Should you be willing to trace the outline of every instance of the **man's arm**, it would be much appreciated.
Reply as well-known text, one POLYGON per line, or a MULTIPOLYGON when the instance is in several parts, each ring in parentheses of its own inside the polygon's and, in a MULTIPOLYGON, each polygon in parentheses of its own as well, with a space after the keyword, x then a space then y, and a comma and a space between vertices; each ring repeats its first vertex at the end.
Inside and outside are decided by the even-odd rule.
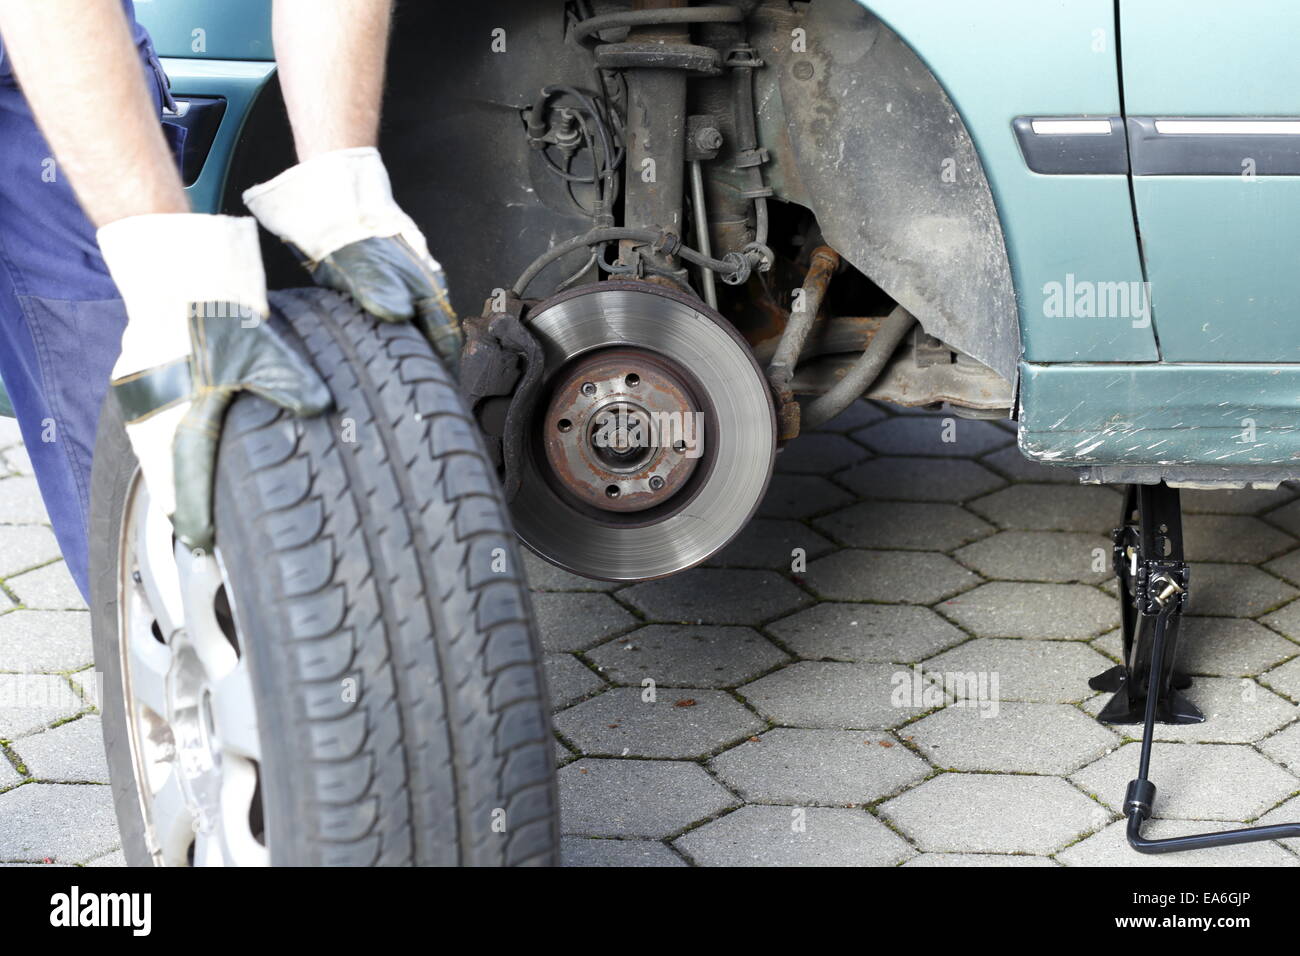
POLYGON ((190 207, 172 155, 163 136, 122 4, 117 0, 0 0, 0 35, 30 107, 89 218, 98 227, 138 214, 190 212, 190 207))
POLYGON ((391 16, 392 0, 274 0, 273 31, 281 84, 300 162, 334 150, 376 146, 391 16))

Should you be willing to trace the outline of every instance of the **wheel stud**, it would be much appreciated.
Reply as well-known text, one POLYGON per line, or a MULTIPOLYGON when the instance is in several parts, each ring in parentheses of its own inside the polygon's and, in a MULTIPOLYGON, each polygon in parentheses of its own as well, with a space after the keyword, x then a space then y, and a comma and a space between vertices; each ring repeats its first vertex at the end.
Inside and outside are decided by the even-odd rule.
POLYGON ((661 490, 664 486, 665 482, 661 476, 656 475, 649 478, 649 485, 652 490, 657 491, 661 490))
POLYGON ((581 385, 581 390, 584 395, 590 397, 594 397, 597 393, 597 387, 593 382, 588 382, 581 385))

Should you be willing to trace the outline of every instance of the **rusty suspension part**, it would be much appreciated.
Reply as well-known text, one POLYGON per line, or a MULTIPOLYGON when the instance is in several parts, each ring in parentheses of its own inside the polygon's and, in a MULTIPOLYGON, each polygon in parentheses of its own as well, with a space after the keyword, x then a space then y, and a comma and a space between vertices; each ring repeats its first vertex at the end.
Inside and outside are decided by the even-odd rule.
POLYGON ((800 428, 800 407, 794 396, 791 386, 795 368, 822 304, 831 279, 841 264, 840 256, 830 247, 824 245, 817 248, 811 255, 809 268, 773 357, 765 372, 775 397, 779 440, 784 443, 798 436, 800 428))

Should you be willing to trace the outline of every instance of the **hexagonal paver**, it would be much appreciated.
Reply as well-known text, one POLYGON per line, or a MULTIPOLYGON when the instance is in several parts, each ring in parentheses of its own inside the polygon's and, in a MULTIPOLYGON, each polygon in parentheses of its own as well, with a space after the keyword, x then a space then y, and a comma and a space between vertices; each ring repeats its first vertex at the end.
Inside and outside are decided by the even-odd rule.
POLYGON ((5 503, 4 515, 6 522, 14 524, 48 524, 48 516, 35 479, 31 477, 9 477, 0 482, 0 493, 5 503))
POLYGON ((1300 777, 1300 723, 1295 723, 1259 742, 1257 746, 1269 757, 1283 767, 1300 777))
POLYGON ((1256 518, 1247 516, 1188 514, 1183 519, 1186 559, 1194 562, 1203 560, 1232 563, 1258 563, 1281 555, 1295 547, 1298 543, 1295 538, 1268 525, 1256 518))
POLYGON ((40 861, 47 858, 62 863, 79 863, 105 854, 118 846, 118 830, 109 786, 100 785, 71 785, 30 783, 0 794, 0 818, 7 822, 0 829, 0 859, 40 861))
POLYGON ((545 658, 545 668, 552 709, 563 708, 589 695, 604 686, 605 682, 572 654, 547 654, 545 658))
POLYGON ((1272 490, 1252 489, 1217 489, 1213 490, 1181 489, 1180 498, 1183 510, 1187 514, 1248 514, 1257 515, 1280 506, 1295 497, 1295 491, 1284 485, 1272 490))
POLYGON ((1263 518, 1268 522, 1285 530, 1293 535, 1300 536, 1300 500, 1295 500, 1264 513, 1263 518))
POLYGON ((1187 609, 1189 614, 1238 617, 1254 617, 1271 610, 1296 597, 1300 592, 1269 574, 1251 566, 1201 562, 1192 567, 1192 585, 1189 592, 1187 609))
POLYGON ((915 662, 967 639, 965 634, 929 609, 916 606, 828 603, 822 603, 768 625, 768 629, 799 657, 816 660, 915 662))
POLYGON ((998 697, 1002 700, 1047 703, 1073 703, 1092 697, 1096 692, 1088 688, 1088 679, 1112 667, 1112 662, 1083 643, 1076 642, 981 638, 966 643, 926 662, 926 670, 933 673, 988 674, 996 676, 998 697))
POLYGON ((1300 701, 1300 658, 1294 658, 1288 662, 1271 670, 1261 676, 1261 681, 1266 685, 1294 701, 1300 701))
POLYGON ((639 623, 638 619, 606 594, 596 593, 538 593, 533 595, 533 603, 544 649, 550 652, 578 651, 590 647, 613 635, 631 628, 639 623))
POLYGON ((1219 676, 1256 676, 1277 663, 1300 653, 1300 647, 1253 621, 1243 619, 1187 616, 1180 622, 1179 667, 1189 673, 1219 676))
POLYGON ((1054 867, 1059 865, 1049 857, 1012 854, 959 854, 923 853, 902 865, 907 868, 926 867, 1054 867))
POLYGON ((952 556, 987 578, 1016 581, 1060 583, 1097 583, 1113 577, 1111 541, 1108 537, 1075 532, 1004 531, 958 549, 952 556))
POLYGON ((987 774, 942 774, 881 805, 877 810, 925 851, 1051 854, 1104 822, 1098 818, 1097 805, 1060 778, 987 774))
POLYGON ((635 837, 664 838, 737 805, 739 801, 697 765, 692 763, 634 760, 600 760, 585 758, 562 767, 558 774, 561 802, 561 829, 563 833, 599 837, 635 837))
POLYGON ((808 805, 839 806, 866 804, 925 778, 931 768, 890 737, 866 736, 863 732, 777 728, 728 750, 710 761, 711 770, 731 789, 750 802, 808 805))
POLYGON ((786 519, 754 518, 733 542, 707 562, 708 566, 746 568, 761 568, 786 571, 801 570, 808 562, 833 550, 835 546, 820 534, 800 522, 786 519))
POLYGON ((4 450, 2 457, 5 465, 11 474, 33 475, 33 467, 27 450, 22 445, 4 450))
POLYGON ((21 781, 23 778, 16 768, 10 762, 3 753, 0 753, 0 791, 8 788, 21 781))
POLYGON ((767 492, 758 509, 758 516, 793 519, 804 519, 845 505, 854 500, 850 494, 821 476, 778 473, 773 476, 767 492))
POLYGON ((1300 549, 1296 549, 1263 565, 1264 569, 1282 578, 1292 584, 1300 583, 1300 549))
POLYGON ((833 419, 817 427, 814 431, 823 432, 848 432, 856 430, 887 417, 881 406, 873 402, 859 400, 851 405, 833 419))
POLYGON ((830 474, 860 461, 870 455, 864 447, 843 435, 829 432, 808 432, 801 435, 782 449, 776 459, 776 470, 780 472, 803 473, 819 475, 830 474))
POLYGON ((81 699, 68 683, 58 676, 38 674, 0 674, 0 739, 14 739, 39 730, 55 721, 70 717, 82 710, 85 706, 81 699))
POLYGON ((561 865, 567 867, 682 867, 687 865, 684 860, 661 842, 646 840, 616 839, 601 839, 567 836, 561 839, 561 865))
POLYGON ((1077 486, 1079 482, 1079 469, 1072 467, 1046 464, 1026 458, 1019 448, 1013 445, 992 452, 981 457, 980 462, 1006 478, 1016 482, 1053 483, 1077 486))
POLYGON ((885 420, 854 432, 852 437, 878 453, 886 455, 921 455, 972 458, 1013 442, 1014 436, 990 422, 964 419, 957 416, 909 415, 885 420))
POLYGON ((526 577, 531 588, 536 591, 609 591, 620 587, 620 583, 600 581, 575 574, 559 568, 523 549, 522 553, 526 577))
MULTIPOLYGON (((1293 824, 1300 819, 1300 797, 1294 797, 1263 816, 1256 822, 1261 825, 1293 824)), ((1289 838, 1278 842, 1296 852, 1300 854, 1300 838, 1289 838)))
POLYGON ((86 605, 64 563, 59 561, 8 579, 5 583, 16 595, 24 607, 40 610, 84 610, 86 605))
POLYGON ((615 688, 557 714, 555 720, 556 729, 585 754, 669 758, 690 758, 712 753, 733 742, 756 733, 764 728, 764 723, 726 693, 714 690, 658 688, 653 703, 642 700, 642 688, 615 688))
POLYGON ((914 854, 905 842, 863 810, 764 806, 749 805, 675 840, 673 845, 700 865, 711 866, 894 866, 914 854))
POLYGON ((771 571, 696 568, 669 578, 637 584, 620 592, 620 597, 638 609, 651 621, 709 624, 757 624, 810 603, 811 599, 788 581, 771 571))
POLYGON ((885 457, 864 462, 836 475, 836 480, 863 497, 958 503, 987 493, 1005 484, 1004 480, 970 460, 905 457, 885 457))
POLYGON ((89 714, 80 718, 23 738, 13 743, 13 749, 34 779, 47 782, 109 783, 108 770, 104 749, 102 725, 98 715, 89 714))
POLYGON ((814 524, 821 532, 852 547, 946 551, 994 533, 995 529, 958 506, 949 504, 887 501, 866 501, 815 520, 814 524))
MULTIPOLYGON (((0 525, 0 578, 7 578, 16 574, 48 563, 60 557, 60 551, 52 531, 47 527, 40 525, 0 525)), ((6 509, 5 518, 9 518, 6 509)))
MULTIPOLYGON (((1180 725, 1156 724, 1155 740, 1215 743, 1250 743, 1260 739, 1300 717, 1300 708, 1279 697, 1249 678, 1196 677, 1185 694, 1207 717, 1203 723, 1180 725)), ((1084 705, 1088 713, 1098 713, 1109 695, 1101 695, 1084 705)))
MULTIPOLYGON (((1242 821, 1257 817, 1300 788, 1300 779, 1288 773, 1250 748, 1242 745, 1156 743, 1153 747, 1150 778, 1159 787, 1153 813, 1155 818, 1242 821)), ((1128 783, 1136 775, 1140 745, 1136 742, 1127 744, 1071 776, 1072 781, 1119 813, 1128 783)))
POLYGON ((950 706, 909 726, 906 732, 929 760, 937 766, 957 770, 1066 774, 1097 758, 1120 743, 1120 738, 1074 707, 1068 705, 993 701, 950 706))
MULTIPOLYGON (((1299 866, 1300 859, 1288 853, 1272 842, 1256 843, 1196 850, 1196 852, 1152 854, 1140 855, 1128 845, 1126 836, 1127 822, 1121 820, 1060 853, 1057 858, 1067 865, 1097 867, 1130 867, 1134 866, 1185 867, 1299 866)), ((1214 832, 1234 828, 1234 824, 1200 820, 1150 820, 1143 827, 1143 836, 1156 839, 1195 833, 1214 832)))
POLYGON ((795 727, 881 730, 895 727, 935 706, 924 698, 917 700, 911 670, 897 665, 832 663, 801 661, 740 688, 740 693, 761 713, 776 724, 795 727))
POLYGON ((788 656, 759 633, 748 627, 681 625, 650 625, 589 651, 587 657, 614 683, 638 685, 649 677, 661 686, 729 687, 745 682, 788 660, 788 656))
POLYGON ((965 590, 980 582, 978 577, 946 556, 937 553, 843 550, 810 564, 804 581, 823 598, 832 600, 871 601, 930 604, 965 590))
POLYGON ((992 582, 944 602, 937 609, 943 614, 979 636, 1055 639, 1087 639, 1119 624, 1119 608, 1117 602, 1098 590, 1084 585, 992 582))
POLYGON ((1099 486, 1068 487, 1054 484, 1017 484, 970 502, 968 508, 1004 528, 1023 530, 1048 530, 1105 533, 1117 523, 1123 503, 1121 497, 1112 489, 1099 486))
POLYGON ((19 672, 55 672, 72 670, 88 666, 93 660, 89 613, 73 611, 37 611, 18 610, 0 617, 0 671, 19 672))

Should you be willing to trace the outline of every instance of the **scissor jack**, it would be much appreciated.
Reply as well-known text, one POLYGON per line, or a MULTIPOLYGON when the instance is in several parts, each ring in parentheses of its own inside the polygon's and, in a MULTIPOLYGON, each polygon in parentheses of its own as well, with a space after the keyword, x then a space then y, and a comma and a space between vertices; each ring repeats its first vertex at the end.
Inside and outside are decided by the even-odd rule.
POLYGON ((1191 685, 1191 679, 1175 667, 1179 626, 1188 595, 1189 570, 1184 558, 1179 491, 1162 484, 1128 486, 1121 526, 1113 531, 1115 571, 1120 585, 1124 662, 1089 680, 1090 688, 1114 693, 1097 718, 1108 724, 1144 723, 1138 777, 1129 783, 1124 802, 1128 843, 1142 853, 1161 853, 1296 837, 1300 837, 1300 823, 1263 826, 1151 840, 1141 836, 1142 825, 1151 815, 1157 788, 1148 778, 1155 722, 1185 724, 1202 722, 1205 716, 1181 692, 1191 685))

